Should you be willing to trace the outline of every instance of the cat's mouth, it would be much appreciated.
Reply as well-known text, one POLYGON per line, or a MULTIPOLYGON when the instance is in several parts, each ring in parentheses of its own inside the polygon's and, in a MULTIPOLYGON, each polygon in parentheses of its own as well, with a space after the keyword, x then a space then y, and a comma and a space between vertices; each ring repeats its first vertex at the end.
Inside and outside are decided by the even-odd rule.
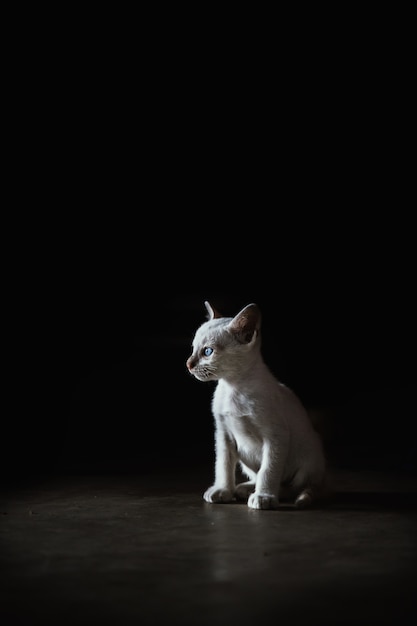
POLYGON ((210 381, 215 379, 215 378, 212 372, 201 370, 197 370, 191 371, 190 369, 190 373, 197 379, 202 382, 210 381))

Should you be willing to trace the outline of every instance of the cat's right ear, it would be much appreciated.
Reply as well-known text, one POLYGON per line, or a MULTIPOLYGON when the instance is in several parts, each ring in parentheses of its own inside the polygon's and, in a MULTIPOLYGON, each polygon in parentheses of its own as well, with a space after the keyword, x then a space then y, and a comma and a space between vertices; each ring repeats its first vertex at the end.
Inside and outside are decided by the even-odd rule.
POLYGON ((212 307, 208 301, 205 301, 204 303, 208 313, 208 317, 209 321, 213 319, 219 318, 223 316, 213 307, 212 307))

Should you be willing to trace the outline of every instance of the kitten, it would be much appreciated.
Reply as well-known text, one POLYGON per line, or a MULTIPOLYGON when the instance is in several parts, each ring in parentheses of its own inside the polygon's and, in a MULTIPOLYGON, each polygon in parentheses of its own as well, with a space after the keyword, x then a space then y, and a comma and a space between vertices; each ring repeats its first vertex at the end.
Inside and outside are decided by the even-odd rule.
POLYGON ((251 509, 277 509, 281 498, 291 497, 297 509, 309 506, 319 495, 324 483, 326 464, 321 440, 301 402, 291 390, 276 379, 264 362, 261 353, 261 312, 255 303, 246 306, 234 317, 223 317, 206 300, 205 304, 209 319, 197 329, 192 344, 192 353, 186 363, 189 372, 200 381, 218 381, 212 400, 212 410, 215 420, 215 482, 203 495, 204 500, 213 503, 225 503, 243 499, 251 509), (236 471, 239 466, 249 480, 236 485, 236 471))

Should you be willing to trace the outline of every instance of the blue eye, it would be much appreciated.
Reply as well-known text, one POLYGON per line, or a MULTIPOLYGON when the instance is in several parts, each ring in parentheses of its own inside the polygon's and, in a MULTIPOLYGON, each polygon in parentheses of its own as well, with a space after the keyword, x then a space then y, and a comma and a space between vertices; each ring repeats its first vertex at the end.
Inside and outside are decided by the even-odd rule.
POLYGON ((204 356, 209 357, 213 353, 213 349, 210 347, 205 347, 203 350, 203 352, 204 356))

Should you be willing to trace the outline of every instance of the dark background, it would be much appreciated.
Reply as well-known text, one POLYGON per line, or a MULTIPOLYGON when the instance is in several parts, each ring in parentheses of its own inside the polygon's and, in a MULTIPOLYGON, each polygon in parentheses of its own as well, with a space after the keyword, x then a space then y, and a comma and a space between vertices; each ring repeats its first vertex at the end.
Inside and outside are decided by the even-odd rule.
POLYGON ((214 386, 193 380, 184 367, 195 329, 205 320, 205 298, 227 315, 233 315, 250 302, 257 302, 263 312, 263 351, 266 362, 281 380, 291 386, 311 412, 324 438, 329 461, 336 466, 415 470, 415 373, 415 276, 414 175, 409 154, 411 88, 406 66, 407 39, 396 47, 396 63, 389 42, 368 48, 368 37, 331 53, 338 33, 328 33, 327 45, 316 40, 307 54, 289 46, 276 53, 273 42, 266 39, 257 57, 273 61, 253 63, 250 46, 214 59, 211 48, 195 57, 178 41, 170 52, 146 49, 126 38, 116 54, 111 44, 62 52, 58 60, 45 48, 44 65, 25 60, 27 99, 16 102, 15 156, 22 170, 16 180, 16 209, 4 234, 10 247, 4 274, 13 287, 5 299, 5 339, 11 339, 12 350, 5 360, 7 401, 2 422, 2 476, 81 471, 151 471, 212 465, 214 429, 209 405, 214 386))
POLYGON ((314 209, 305 212, 279 209, 279 202, 265 213, 248 204, 243 212, 226 207, 196 208, 190 218, 177 208, 152 218, 139 211, 130 222, 110 219, 103 230, 103 219, 75 223, 44 261, 26 269, 30 277, 25 308, 29 321, 18 354, 19 387, 13 407, 7 411, 4 461, 7 476, 70 472, 147 472, 187 470, 213 466, 213 423, 209 406, 214 387, 192 379, 185 367, 195 329, 206 319, 205 298, 230 317, 250 302, 257 302, 263 313, 263 356, 278 378, 293 388, 310 411, 324 439, 330 464, 339 467, 415 471, 414 415, 413 278, 410 225, 377 215, 366 218, 334 210, 320 217, 314 209))
MULTIPOLYGON (((5 55, 2 261, 3 400, 0 421, 0 481, 26 486, 47 476, 105 474, 101 506, 91 508, 91 481, 78 486, 24 492, 1 510, 10 514, 6 603, 15 615, 48 616, 65 605, 95 610, 102 598, 106 609, 122 598, 127 611, 136 610, 142 571, 151 575, 144 588, 150 615, 156 599, 175 594, 174 615, 183 574, 194 576, 193 563, 204 563, 203 584, 215 563, 214 599, 222 610, 239 586, 218 579, 218 553, 223 556, 225 535, 206 552, 187 563, 195 521, 175 516, 175 551, 169 551, 168 517, 180 500, 148 506, 149 521, 161 505, 159 532, 142 542, 133 516, 121 528, 118 484, 130 491, 125 506, 139 506, 130 494, 148 494, 158 483, 177 492, 197 478, 202 493, 213 469, 213 422, 209 407, 214 385, 193 380, 185 367, 195 329, 205 318, 205 298, 229 316, 250 302, 257 302, 263 313, 263 354, 272 371, 299 394, 322 434, 331 466, 358 472, 330 516, 334 551, 314 534, 294 526, 295 559, 284 579, 284 609, 292 607, 292 582, 296 581, 297 599, 304 580, 296 574, 318 550, 334 580, 337 616, 348 592, 351 616, 374 617, 372 598, 387 597, 378 604, 387 616, 411 607, 410 558, 406 558, 413 505, 408 481, 384 482, 389 472, 416 475, 415 378, 415 157, 414 34, 406 30, 414 21, 392 11, 353 11, 308 14, 298 6, 293 19, 281 11, 278 19, 224 19, 211 11, 203 20, 194 19, 187 6, 183 21, 176 5, 171 15, 166 6, 155 17, 116 15, 113 6, 108 25, 103 7, 90 18, 87 11, 48 14, 43 30, 25 8, 5 55), (176 555, 180 553, 179 588, 170 578, 176 555), (134 475, 132 491, 129 480, 106 481, 108 473, 134 475), (376 539, 366 551, 364 540, 372 531, 376 539), (108 529, 118 535, 108 550, 108 529), (362 469, 381 472, 375 481, 362 469), (101 549, 100 528, 105 529, 105 549, 101 549), (121 561, 127 576, 119 578, 121 561)), ((291 531, 282 550, 259 552, 264 543, 254 542, 256 562, 268 576, 277 558, 289 556, 291 531)), ((307 587, 317 609, 324 578, 307 587)), ((268 609, 268 591, 261 590, 261 614, 268 609)), ((251 612, 257 608, 256 589, 251 583, 251 612)), ((263 520, 255 518, 252 530, 262 532, 263 520)))

